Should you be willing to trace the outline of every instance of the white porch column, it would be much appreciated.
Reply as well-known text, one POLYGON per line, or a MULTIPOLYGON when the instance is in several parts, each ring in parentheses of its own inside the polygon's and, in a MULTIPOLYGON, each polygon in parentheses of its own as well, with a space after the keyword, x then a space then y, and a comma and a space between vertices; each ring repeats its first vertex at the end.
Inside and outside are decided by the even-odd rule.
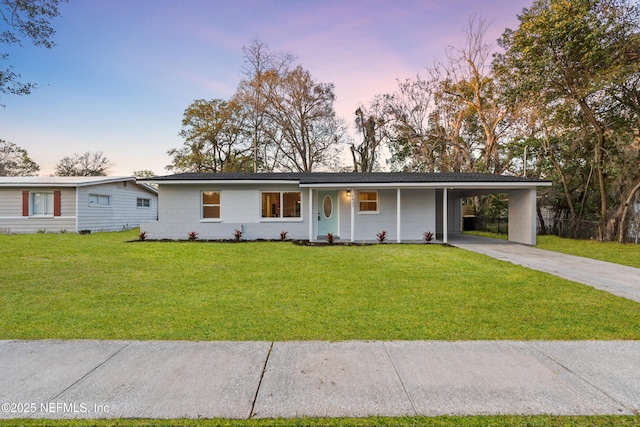
POLYGON ((443 243, 448 243, 448 193, 447 188, 444 188, 443 191, 443 203, 442 201, 443 207, 443 243))
POLYGON ((354 195, 355 191, 352 187, 351 191, 350 210, 350 240, 353 244, 355 241, 355 208, 354 195))
POLYGON ((309 241, 313 241, 314 216, 313 203, 313 192, 312 188, 309 188, 308 194, 309 214, 309 241))
POLYGON ((397 243, 401 243, 401 189, 397 187, 397 243))

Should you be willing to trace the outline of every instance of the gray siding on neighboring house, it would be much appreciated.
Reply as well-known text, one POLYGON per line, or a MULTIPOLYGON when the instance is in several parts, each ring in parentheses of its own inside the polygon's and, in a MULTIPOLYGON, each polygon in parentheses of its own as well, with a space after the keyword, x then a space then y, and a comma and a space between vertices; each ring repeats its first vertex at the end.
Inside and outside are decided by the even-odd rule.
POLYGON ((0 188, 0 233, 31 233, 39 231, 43 231, 48 232, 75 231, 76 216, 75 207, 75 188, 43 187, 16 187, 0 188), (41 217, 27 216, 22 215, 23 204, 22 197, 23 191, 42 193, 51 193, 55 191, 60 191, 60 216, 41 217))
POLYGON ((79 187, 78 192, 78 231, 89 230, 93 232, 106 231, 117 231, 137 227, 143 222, 155 220, 157 216, 157 196, 153 194, 131 181, 109 183, 79 187), (111 206, 89 206, 89 195, 111 196, 111 206), (150 199, 150 207, 137 207, 137 198, 150 199))
POLYGON ((308 209, 306 209, 309 191, 300 188, 297 184, 250 184, 244 185, 212 184, 164 185, 160 184, 160 193, 158 211, 158 221, 142 223, 141 230, 147 232, 148 238, 186 239, 191 231, 195 231, 200 239, 233 239, 234 230, 239 229, 243 231, 242 239, 252 240, 257 239, 278 239, 282 230, 288 232, 287 238, 308 239, 308 209), (261 195, 263 191, 276 192, 301 192, 301 217, 295 218, 266 219, 261 217, 261 195), (201 219, 201 195, 203 191, 220 191, 220 220, 201 219))

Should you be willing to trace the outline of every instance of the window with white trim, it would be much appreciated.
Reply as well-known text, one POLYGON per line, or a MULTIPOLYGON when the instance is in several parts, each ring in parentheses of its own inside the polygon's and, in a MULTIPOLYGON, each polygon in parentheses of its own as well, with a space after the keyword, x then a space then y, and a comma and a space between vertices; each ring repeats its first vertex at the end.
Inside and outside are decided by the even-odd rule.
POLYGON ((89 206, 92 207, 110 207, 111 205, 111 196, 109 195, 89 194, 89 206))
POLYGON ((150 199, 144 198, 137 198, 136 205, 139 208, 149 208, 150 206, 150 199))
POLYGON ((221 206, 220 199, 220 191, 203 191, 201 194, 201 219, 220 219, 220 210, 221 206))
POLYGON ((54 216, 54 196, 52 192, 31 192, 30 195, 30 213, 29 211, 30 216, 54 216))
POLYGON ((378 202, 378 191, 359 191, 359 212, 367 212, 374 213, 379 211, 378 202))
POLYGON ((301 192, 261 192, 261 212, 262 218, 301 218, 301 192))

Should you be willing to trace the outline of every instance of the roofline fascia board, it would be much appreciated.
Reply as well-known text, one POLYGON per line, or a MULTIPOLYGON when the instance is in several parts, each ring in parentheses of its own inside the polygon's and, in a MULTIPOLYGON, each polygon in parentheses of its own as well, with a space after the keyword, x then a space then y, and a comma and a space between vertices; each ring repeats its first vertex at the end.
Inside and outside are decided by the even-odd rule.
POLYGON ((143 180, 139 181, 146 184, 151 184, 164 185, 168 184, 173 185, 187 184, 202 185, 204 184, 209 185, 214 184, 218 185, 225 184, 231 184, 235 185, 240 184, 290 184, 299 185, 300 183, 299 179, 287 180, 226 180, 223 179, 219 180, 148 180, 150 181, 143 180))
POLYGON ((75 188, 79 186, 75 183, 30 183, 24 182, 26 183, 0 183, 0 187, 50 187, 48 188, 55 187, 75 188))
POLYGON ((22 182, 0 182, 0 187, 67 187, 71 188, 98 185, 109 183, 136 181, 135 177, 124 177, 110 178, 106 177, 106 179, 98 179, 91 181, 82 182, 74 181, 66 181, 68 182, 61 181, 57 182, 53 181, 45 182, 30 182, 26 181, 22 182))
POLYGON ((136 178, 134 177, 117 177, 119 178, 103 179, 92 181, 76 183, 75 186, 80 187, 110 183, 123 182, 127 182, 132 181, 136 182, 136 178))
POLYGON ((306 184, 300 184, 300 187, 307 188, 398 188, 402 189, 421 188, 429 188, 468 189, 508 189, 533 188, 543 186, 551 186, 552 182, 426 182, 404 183, 357 183, 306 184))

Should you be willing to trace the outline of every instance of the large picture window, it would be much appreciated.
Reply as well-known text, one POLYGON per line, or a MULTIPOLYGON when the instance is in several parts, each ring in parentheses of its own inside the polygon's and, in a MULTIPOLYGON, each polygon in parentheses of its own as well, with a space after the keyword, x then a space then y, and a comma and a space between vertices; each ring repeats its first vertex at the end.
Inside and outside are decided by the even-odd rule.
POLYGON ((202 191, 202 204, 201 219, 220 219, 220 191, 202 191))
POLYGON ((35 216, 54 216, 54 197, 53 193, 31 193, 31 210, 30 215, 35 216))
POLYGON ((261 206, 262 218, 297 218, 301 217, 301 192, 262 192, 261 201, 261 206))
POLYGON ((378 212, 378 191, 359 191, 359 208, 360 212, 378 212))

